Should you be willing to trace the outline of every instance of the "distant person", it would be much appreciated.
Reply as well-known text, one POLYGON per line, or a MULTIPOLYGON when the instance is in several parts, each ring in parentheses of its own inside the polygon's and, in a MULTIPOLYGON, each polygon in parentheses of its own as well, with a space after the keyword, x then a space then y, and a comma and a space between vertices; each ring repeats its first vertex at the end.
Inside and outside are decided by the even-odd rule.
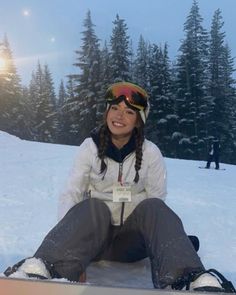
POLYGON ((210 146, 210 148, 208 154, 207 163, 205 168, 209 169, 212 161, 216 162, 215 163, 215 169, 219 170, 219 164, 220 148, 220 144, 218 139, 214 139, 210 146))
POLYGON ((158 147, 144 137, 144 127, 149 111, 149 102, 147 92, 138 86, 127 82, 119 82, 110 86, 105 95, 106 107, 103 124, 93 131, 90 136, 80 145, 69 180, 68 186, 60 198, 60 212, 59 221, 43 240, 33 257, 25 259, 5 271, 5 275, 12 276, 23 273, 25 277, 52 278, 65 278, 73 282, 77 281, 92 261, 105 260, 121 262, 134 262, 149 257, 151 265, 153 284, 155 288, 186 289, 202 291, 218 291, 225 292, 227 284, 223 287, 213 272, 205 269, 197 252, 185 231, 181 220, 171 208, 165 203, 166 191, 166 169, 163 157, 158 147))

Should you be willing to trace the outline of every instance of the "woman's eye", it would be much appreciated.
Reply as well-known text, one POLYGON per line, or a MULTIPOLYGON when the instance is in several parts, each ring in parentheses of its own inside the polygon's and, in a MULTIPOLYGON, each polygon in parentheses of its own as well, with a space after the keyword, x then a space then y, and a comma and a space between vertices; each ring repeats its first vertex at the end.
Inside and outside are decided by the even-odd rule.
POLYGON ((127 110, 126 113, 130 115, 134 115, 135 114, 134 111, 130 110, 127 110))

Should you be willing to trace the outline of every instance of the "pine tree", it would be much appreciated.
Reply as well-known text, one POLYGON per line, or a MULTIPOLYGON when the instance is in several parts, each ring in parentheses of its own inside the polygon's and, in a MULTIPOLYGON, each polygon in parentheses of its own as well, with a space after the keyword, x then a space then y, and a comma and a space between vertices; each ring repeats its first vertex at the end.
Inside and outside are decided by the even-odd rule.
POLYGON ((151 48, 150 70, 149 72, 150 82, 150 102, 151 112, 148 119, 147 126, 147 132, 148 136, 153 142, 157 143, 158 139, 157 133, 158 131, 157 121, 162 119, 164 110, 163 109, 158 100, 159 96, 161 95, 159 87, 161 83, 160 79, 161 73, 161 49, 155 44, 153 44, 151 48))
POLYGON ((233 77, 234 70, 234 60, 232 57, 231 51, 227 43, 224 47, 223 58, 223 69, 224 85, 226 100, 226 106, 228 118, 228 125, 226 129, 227 131, 225 139, 223 145, 224 149, 223 150, 223 155, 222 159, 223 159, 227 162, 232 164, 236 164, 236 89, 235 87, 236 81, 233 77))
POLYGON ((55 94, 51 74, 46 64, 43 70, 39 61, 35 72, 32 73, 32 77, 30 83, 30 96, 32 103, 32 108, 34 111, 32 115, 33 129, 35 133, 34 140, 45 142, 55 142, 57 123, 56 113, 55 98, 55 94))
POLYGON ((63 92, 63 99, 62 97, 63 102, 60 108, 59 112, 60 128, 59 141, 60 143, 72 145, 75 144, 75 139, 78 133, 78 128, 77 124, 75 124, 73 115, 77 112, 77 103, 75 97, 76 97, 74 89, 74 87, 75 89, 73 76, 69 75, 67 81, 66 88, 65 90, 63 85, 63 91, 60 87, 62 94, 63 92))
POLYGON ((101 87, 100 78, 101 73, 100 66, 100 58, 99 41, 95 34, 94 30, 94 26, 91 19, 91 14, 89 10, 85 19, 84 24, 85 30, 81 33, 83 34, 81 50, 76 50, 77 57, 77 61, 75 64, 79 69, 80 74, 77 74, 73 76, 75 83, 75 89, 76 95, 75 100, 76 104, 76 108, 73 107, 73 123, 74 131, 76 128, 78 133, 76 135, 74 143, 77 144, 81 143, 84 139, 84 138, 88 136, 90 131, 96 126, 97 118, 97 99, 99 96, 99 91, 101 87))
POLYGON ((101 88, 107 89, 108 86, 113 83, 111 69, 112 63, 111 55, 106 41, 101 52, 101 81, 103 81, 101 88))
POLYGON ((223 151, 222 158, 225 162, 231 161, 235 155, 235 135, 233 131, 235 122, 234 120, 235 116, 234 108, 235 104, 235 89, 233 75, 234 70, 233 65, 233 60, 229 48, 225 43, 225 33, 222 29, 224 24, 220 9, 215 11, 213 16, 210 35, 211 35, 210 44, 210 57, 209 66, 210 72, 209 91, 212 99, 212 103, 209 114, 209 129, 211 137, 217 137, 221 142, 221 146, 223 151))
POLYGON ((129 64, 129 73, 130 81, 135 81, 135 51, 134 51, 132 39, 131 39, 129 43, 129 48, 130 56, 129 61, 130 59, 129 64))
POLYGON ((164 155, 169 156, 173 156, 175 155, 173 147, 172 136, 176 130, 177 116, 175 113, 174 97, 172 91, 172 86, 170 65, 170 61, 168 55, 168 47, 166 43, 163 49, 154 44, 153 45, 152 57, 150 65, 150 85, 151 89, 150 94, 151 109, 152 111, 150 115, 149 124, 149 136, 154 142, 158 144, 164 155))
POLYGON ((46 117, 48 132, 48 137, 51 142, 55 142, 57 138, 58 126, 57 105, 55 91, 52 75, 47 64, 45 66, 44 64, 43 79, 43 89, 45 101, 46 102, 47 100, 48 104, 48 113, 46 117))
POLYGON ((67 95, 63 80, 61 80, 59 87, 58 98, 57 105, 57 109, 60 109, 64 104, 67 98, 67 95))
POLYGON ((22 116, 24 111, 22 101, 22 87, 20 83, 20 78, 17 72, 7 36, 5 36, 3 41, 0 45, 0 56, 2 63, 0 71, 0 110, 1 108, 0 117, 0 126, 1 130, 5 131, 18 136, 21 136, 21 129, 25 127, 24 117, 22 116))
POLYGON ((148 89, 149 83, 149 58, 150 60, 149 53, 149 45, 144 39, 142 35, 141 35, 139 39, 136 57, 134 63, 134 81, 139 85, 145 89, 148 89))
POLYGON ((206 90, 207 76, 208 46, 208 35, 206 31, 202 26, 202 22, 203 20, 199 12, 199 8, 196 0, 194 0, 193 4, 184 26, 185 37, 180 47, 180 54, 177 61, 177 110, 179 118, 179 129, 181 134, 181 138, 179 141, 179 156, 185 158, 198 159, 204 156, 205 152, 204 145, 204 141, 207 135, 206 119, 207 117, 208 100, 206 90))
POLYGON ((104 95, 107 89, 113 82, 112 75, 111 71, 112 63, 110 52, 108 46, 106 41, 101 52, 101 81, 102 81, 97 102, 97 123, 99 124, 102 122, 105 109, 104 95))
POLYGON ((63 80, 61 80, 59 87, 57 104, 57 108, 58 124, 58 129, 57 142, 61 143, 65 143, 64 140, 64 130, 65 118, 63 110, 63 106, 64 106, 67 100, 67 95, 63 80))
POLYGON ((111 51, 111 55, 112 65, 111 69, 113 82, 120 81, 130 81, 131 79, 129 70, 130 68, 130 53, 131 55, 129 48, 129 36, 127 35, 127 31, 128 29, 126 24, 124 20, 119 18, 119 15, 116 15, 116 18, 113 23, 113 28, 111 37, 110 41, 111 51))
POLYGON ((29 89, 25 86, 23 86, 22 91, 22 98, 20 103, 21 105, 22 113, 20 114, 21 122, 22 122, 19 127, 20 130, 19 137, 23 139, 29 140, 33 140, 34 138, 34 133, 32 121, 32 117, 33 111, 29 93, 29 89))

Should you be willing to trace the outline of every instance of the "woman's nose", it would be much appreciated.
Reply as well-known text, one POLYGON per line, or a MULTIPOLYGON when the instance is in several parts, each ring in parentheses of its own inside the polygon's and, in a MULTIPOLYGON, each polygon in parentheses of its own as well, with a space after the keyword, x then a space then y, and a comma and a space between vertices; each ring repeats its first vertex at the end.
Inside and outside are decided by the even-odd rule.
POLYGON ((118 110, 118 114, 117 112, 118 117, 123 117, 124 113, 124 110, 118 110))

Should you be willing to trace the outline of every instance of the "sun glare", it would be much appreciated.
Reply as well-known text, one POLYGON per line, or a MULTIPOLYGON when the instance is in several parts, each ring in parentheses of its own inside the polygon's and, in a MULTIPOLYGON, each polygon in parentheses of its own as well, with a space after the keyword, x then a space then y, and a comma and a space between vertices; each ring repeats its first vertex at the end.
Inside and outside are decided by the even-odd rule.
POLYGON ((30 10, 28 9, 24 9, 22 12, 23 16, 27 17, 30 16, 30 10))
POLYGON ((5 69, 6 65, 6 63, 5 59, 0 57, 0 71, 3 71, 5 69))

